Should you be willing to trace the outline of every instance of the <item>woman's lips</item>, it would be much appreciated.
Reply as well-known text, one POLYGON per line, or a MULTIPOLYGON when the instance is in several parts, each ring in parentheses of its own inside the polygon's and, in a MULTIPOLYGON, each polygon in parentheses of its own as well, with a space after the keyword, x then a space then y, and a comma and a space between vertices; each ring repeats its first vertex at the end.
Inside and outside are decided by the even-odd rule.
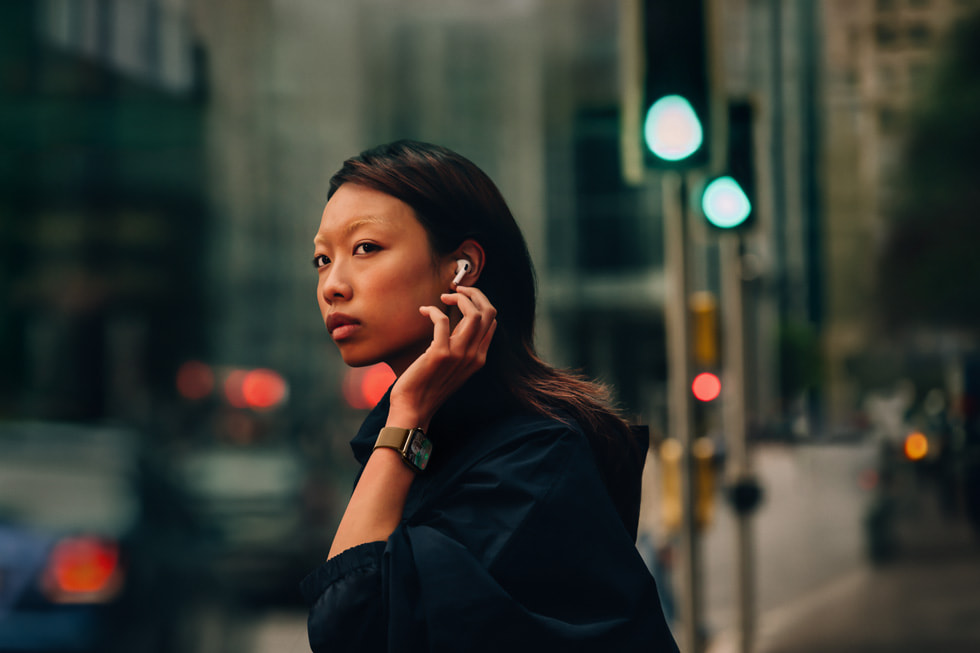
POLYGON ((359 328, 358 324, 350 323, 352 324, 346 324, 336 327, 331 333, 332 338, 336 341, 345 339, 349 337, 359 328))
POLYGON ((358 329, 360 325, 358 321, 351 317, 343 314, 331 314, 327 319, 326 324, 327 330, 335 341, 343 340, 349 337, 358 329))

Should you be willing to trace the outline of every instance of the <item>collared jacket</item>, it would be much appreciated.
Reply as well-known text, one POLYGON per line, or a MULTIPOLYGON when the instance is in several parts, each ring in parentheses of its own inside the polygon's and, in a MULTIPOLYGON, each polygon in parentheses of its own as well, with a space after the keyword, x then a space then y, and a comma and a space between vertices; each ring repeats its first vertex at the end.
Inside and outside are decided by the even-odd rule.
MULTIPOLYGON (((301 589, 310 606, 308 628, 313 652, 493 652, 546 651, 645 652, 678 651, 660 606, 655 582, 635 548, 640 466, 634 470, 636 497, 626 497, 627 506, 614 504, 585 434, 576 425, 532 414, 510 411, 456 436, 453 446, 440 447, 448 438, 435 441, 429 469, 415 477, 400 524, 387 541, 358 545, 327 561, 302 581, 301 589)), ((369 415, 350 445, 363 469, 388 410, 387 396, 369 415)))

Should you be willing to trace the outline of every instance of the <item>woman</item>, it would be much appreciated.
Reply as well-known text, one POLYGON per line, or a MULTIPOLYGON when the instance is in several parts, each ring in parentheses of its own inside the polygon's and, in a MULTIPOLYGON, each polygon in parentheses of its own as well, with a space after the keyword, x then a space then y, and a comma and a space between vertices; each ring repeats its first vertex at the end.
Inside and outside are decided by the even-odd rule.
POLYGON ((309 634, 313 651, 522 651, 675 651, 676 647, 662 615, 655 585, 635 547, 640 475, 645 448, 610 408, 600 387, 544 364, 533 351, 535 292, 531 262, 521 233, 497 187, 473 163, 443 147, 401 140, 369 150, 345 162, 332 179, 315 246, 319 305, 327 328, 348 366, 388 363, 398 378, 350 443, 362 467, 325 564, 304 580, 302 590, 310 603, 309 634))

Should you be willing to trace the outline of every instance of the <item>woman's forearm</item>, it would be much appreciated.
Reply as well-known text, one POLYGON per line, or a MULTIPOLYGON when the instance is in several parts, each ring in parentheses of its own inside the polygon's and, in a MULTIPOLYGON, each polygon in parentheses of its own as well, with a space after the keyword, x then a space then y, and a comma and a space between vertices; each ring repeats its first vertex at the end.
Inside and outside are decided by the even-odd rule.
POLYGON ((407 495, 415 474, 402 460, 399 452, 389 448, 378 448, 372 453, 356 486, 340 523, 329 552, 330 558, 352 547, 369 542, 387 540, 401 520, 407 495))

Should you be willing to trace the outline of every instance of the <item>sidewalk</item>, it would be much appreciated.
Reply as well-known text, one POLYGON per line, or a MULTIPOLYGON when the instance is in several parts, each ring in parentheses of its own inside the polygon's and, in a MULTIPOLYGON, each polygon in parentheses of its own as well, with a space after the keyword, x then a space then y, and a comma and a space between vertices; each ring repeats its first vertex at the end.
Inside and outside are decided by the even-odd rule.
MULTIPOLYGON (((945 521, 933 509, 921 509, 914 520, 903 524, 901 531, 902 550, 894 561, 877 568, 868 566, 829 582, 826 586, 790 604, 760 615, 753 653, 813 653, 831 651, 838 653, 901 653, 910 652, 975 653, 980 651, 980 538, 962 521, 945 521)), ((725 634, 708 649, 713 653, 737 651, 732 634, 725 634)))

